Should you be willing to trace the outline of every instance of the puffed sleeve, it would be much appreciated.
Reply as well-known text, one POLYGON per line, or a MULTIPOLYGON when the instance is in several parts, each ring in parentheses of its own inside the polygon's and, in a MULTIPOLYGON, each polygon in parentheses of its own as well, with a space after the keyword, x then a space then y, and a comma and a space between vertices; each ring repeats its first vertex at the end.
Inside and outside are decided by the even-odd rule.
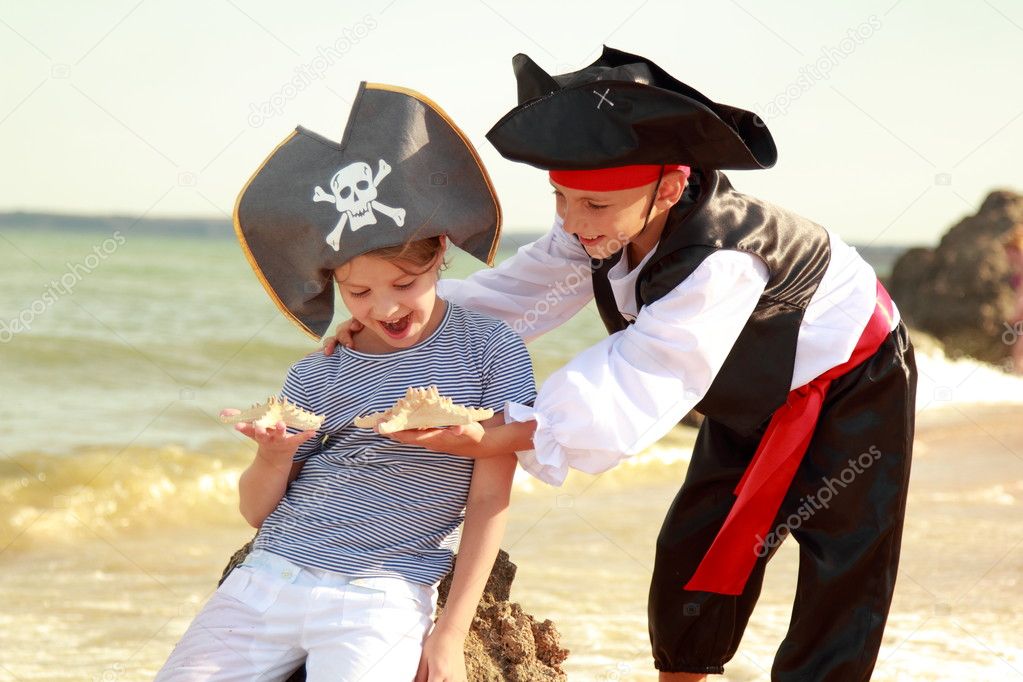
POLYGON ((438 293, 444 299, 471 310, 491 316, 506 323, 527 342, 555 328, 572 317, 592 299, 590 258, 575 238, 564 231, 562 219, 556 218, 552 229, 540 239, 520 247, 515 254, 494 268, 479 270, 463 280, 442 279, 438 284, 438 293))
POLYGON ((766 264, 753 254, 722 250, 709 255, 690 276, 664 297, 640 309, 634 324, 580 353, 541 386, 533 407, 510 402, 506 409, 506 421, 537 421, 533 450, 516 453, 523 468, 548 484, 561 485, 570 467, 593 475, 611 468, 624 458, 638 453, 662 437, 703 398, 758 301, 769 279, 766 264))

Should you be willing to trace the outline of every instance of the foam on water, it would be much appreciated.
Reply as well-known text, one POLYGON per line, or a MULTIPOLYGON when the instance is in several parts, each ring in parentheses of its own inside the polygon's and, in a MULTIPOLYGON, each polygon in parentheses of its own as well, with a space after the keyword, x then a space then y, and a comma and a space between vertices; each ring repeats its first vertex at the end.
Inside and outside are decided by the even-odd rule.
POLYGON ((949 359, 941 349, 931 349, 927 352, 918 352, 916 357, 919 376, 917 392, 917 412, 945 406, 971 404, 1023 403, 1023 377, 1011 375, 990 364, 971 359, 949 359))
POLYGON ((45 544, 74 543, 104 532, 147 533, 156 528, 177 527, 197 527, 238 521, 237 500, 237 483, 241 472, 252 457, 240 445, 227 443, 213 449, 188 450, 175 446, 158 448, 132 447, 120 451, 104 448, 83 448, 66 457, 42 453, 24 453, 0 462, 0 496, 5 500, 0 517, 0 547, 22 549, 45 544))

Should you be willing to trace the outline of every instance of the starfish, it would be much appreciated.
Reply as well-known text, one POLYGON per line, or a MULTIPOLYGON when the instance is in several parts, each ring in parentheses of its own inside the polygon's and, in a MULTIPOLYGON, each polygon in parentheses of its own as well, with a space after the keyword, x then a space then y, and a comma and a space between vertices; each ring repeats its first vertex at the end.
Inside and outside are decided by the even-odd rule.
POLYGON ((491 409, 472 408, 454 404, 452 399, 440 395, 436 386, 425 388, 409 388, 404 397, 399 399, 389 410, 355 418, 354 425, 360 428, 377 428, 378 432, 384 434, 410 429, 424 429, 455 425, 462 425, 480 421, 492 417, 494 413, 491 409))
POLYGON ((274 426, 280 421, 284 421, 287 426, 304 430, 318 429, 326 417, 322 415, 316 415, 297 406, 286 398, 280 399, 275 396, 270 396, 266 402, 262 404, 258 403, 236 415, 222 416, 220 420, 224 423, 251 422, 269 429, 274 426))

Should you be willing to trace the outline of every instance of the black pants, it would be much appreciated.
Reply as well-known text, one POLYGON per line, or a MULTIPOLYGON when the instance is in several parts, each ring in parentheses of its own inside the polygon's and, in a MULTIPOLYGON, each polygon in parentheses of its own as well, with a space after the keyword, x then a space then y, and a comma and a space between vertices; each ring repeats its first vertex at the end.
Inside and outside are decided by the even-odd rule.
POLYGON ((658 541, 649 602, 649 626, 656 668, 668 672, 720 673, 736 651, 761 590, 766 565, 788 530, 800 545, 798 585, 788 632, 776 655, 771 680, 810 682, 850 682, 868 680, 874 667, 895 586, 910 469, 915 417, 916 370, 913 351, 904 325, 898 325, 873 356, 830 385, 812 441, 786 497, 743 594, 736 596, 687 591, 683 588, 716 535, 735 499, 733 491, 756 449, 761 433, 741 435, 708 417, 701 426, 685 481, 667 514, 658 541))

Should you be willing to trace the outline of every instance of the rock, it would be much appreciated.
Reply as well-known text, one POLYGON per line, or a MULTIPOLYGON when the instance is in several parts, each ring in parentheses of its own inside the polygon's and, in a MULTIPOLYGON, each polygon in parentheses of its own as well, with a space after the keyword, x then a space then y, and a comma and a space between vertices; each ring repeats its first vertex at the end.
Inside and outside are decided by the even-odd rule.
POLYGON ((684 416, 680 422, 680 424, 694 428, 700 428, 704 419, 704 415, 696 410, 692 410, 684 416))
MULTIPOLYGON (((510 562, 508 554, 502 550, 496 560, 466 641, 466 665, 468 681, 477 682, 523 682, 558 681, 567 679, 560 665, 567 657, 569 652, 560 646, 560 637, 553 623, 549 620, 538 622, 517 604, 509 601, 511 585, 515 576, 516 566, 510 562)), ((442 610, 450 587, 451 574, 439 585, 438 613, 442 610)))
POLYGON ((907 323, 935 336, 944 346, 950 357, 970 356, 985 361, 1004 365, 1012 349, 1003 339, 1015 304, 1009 283, 1010 267, 1001 242, 1012 229, 1023 222, 1023 195, 1002 190, 990 193, 976 214, 965 218, 947 231, 936 248, 914 248, 907 251, 896 262, 889 280, 889 290, 907 323))
MULTIPOLYGON (((560 646, 560 636, 550 619, 539 622, 523 611, 520 605, 509 601, 511 588, 517 567, 509 561, 509 555, 502 550, 497 557, 486 586, 465 644, 466 671, 469 682, 522 682, 563 681, 568 678, 560 666, 570 653, 560 646)), ((251 540, 233 554, 223 572, 218 585, 244 559, 253 544, 251 540)), ((450 573, 439 585, 438 614, 443 610, 452 579, 450 573)), ((286 682, 305 682, 304 666, 294 673, 286 682)))

